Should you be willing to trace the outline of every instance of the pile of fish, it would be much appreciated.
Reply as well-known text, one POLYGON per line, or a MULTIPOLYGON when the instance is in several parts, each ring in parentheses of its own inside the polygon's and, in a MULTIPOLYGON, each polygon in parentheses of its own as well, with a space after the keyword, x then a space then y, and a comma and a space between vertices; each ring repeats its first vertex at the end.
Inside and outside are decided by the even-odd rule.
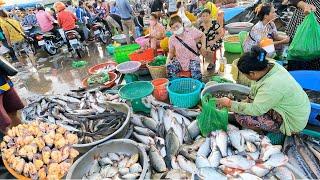
POLYGON ((131 155, 123 153, 107 153, 107 156, 103 157, 95 157, 95 159, 90 169, 85 175, 82 179, 85 180, 100 180, 108 178, 111 179, 115 180, 124 179, 137 179, 139 178, 142 171, 142 167, 139 162, 139 154, 135 154, 131 155))
POLYGON ((294 167, 299 170, 305 176, 309 179, 320 179, 320 141, 306 136, 295 135, 294 137, 287 137, 287 138, 284 144, 284 151, 287 155, 289 159, 289 163, 294 167))
POLYGON ((78 92, 71 92, 65 95, 60 95, 38 96, 30 100, 27 107, 22 110, 22 120, 25 122, 29 122, 39 118, 43 121, 62 126, 68 130, 77 133, 79 138, 79 143, 90 143, 103 138, 113 133, 121 127, 127 116, 125 113, 115 111, 107 102, 110 101, 119 101, 119 96, 117 95, 105 94, 99 91, 82 91, 78 92))
POLYGON ((228 125, 228 131, 216 131, 211 133, 208 137, 204 138, 199 135, 200 133, 196 120, 192 121, 195 117, 197 111, 181 109, 175 109, 168 105, 157 101, 152 98, 145 99, 145 104, 151 104, 151 110, 150 117, 134 114, 131 120, 133 128, 132 138, 144 145, 148 152, 152 169, 151 169, 152 179, 167 178, 171 179, 184 178, 188 179, 197 177, 203 179, 212 179, 216 178, 221 179, 233 178, 246 179, 253 179, 270 178, 274 176, 280 179, 288 175, 289 179, 294 179, 294 175, 286 166, 288 159, 281 151, 282 146, 278 145, 272 145, 268 137, 263 137, 253 130, 239 130, 236 126, 228 125))
POLYGON ((80 153, 71 146, 77 143, 78 139, 77 135, 71 133, 61 126, 37 121, 33 121, 32 123, 26 124, 21 124, 8 130, 7 134, 3 139, 0 146, 1 148, 2 157, 15 172, 31 179, 59 179, 65 175, 72 165, 73 161, 80 153))
POLYGON ((217 98, 227 97, 232 100, 240 102, 244 100, 248 97, 248 94, 240 92, 235 90, 227 91, 221 91, 223 90, 219 91, 213 92, 213 96, 217 98))

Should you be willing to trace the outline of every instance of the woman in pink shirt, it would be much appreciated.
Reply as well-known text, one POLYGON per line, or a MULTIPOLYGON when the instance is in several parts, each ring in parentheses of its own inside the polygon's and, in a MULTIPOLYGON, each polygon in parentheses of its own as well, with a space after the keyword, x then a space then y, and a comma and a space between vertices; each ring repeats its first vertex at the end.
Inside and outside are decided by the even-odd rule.
MULTIPOLYGON (((195 79, 201 80, 202 78, 201 70, 200 65, 200 54, 197 47, 197 44, 200 40, 201 44, 206 44, 206 38, 204 33, 199 30, 192 27, 189 28, 183 27, 182 20, 179 16, 176 15, 170 18, 170 26, 172 31, 174 35, 171 36, 169 40, 169 50, 167 64, 167 68, 168 78, 172 79, 176 78, 178 74, 182 71, 191 71, 191 77, 195 79)), ((205 50, 203 45, 200 51, 202 55, 205 50)))
POLYGON ((38 12, 36 14, 36 18, 38 23, 40 27, 42 32, 48 32, 52 30, 53 30, 54 27, 53 24, 55 20, 51 15, 50 13, 46 12, 44 8, 41 6, 40 6, 37 8, 38 12))

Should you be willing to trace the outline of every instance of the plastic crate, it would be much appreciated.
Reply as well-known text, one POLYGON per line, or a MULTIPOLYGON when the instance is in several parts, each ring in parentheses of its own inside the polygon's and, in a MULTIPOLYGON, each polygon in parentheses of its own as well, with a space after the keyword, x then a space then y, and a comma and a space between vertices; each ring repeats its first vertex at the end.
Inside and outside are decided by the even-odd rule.
POLYGON ((129 55, 130 54, 134 52, 139 49, 140 49, 140 45, 136 44, 129 44, 131 45, 126 45, 118 47, 117 46, 114 50, 114 57, 115 61, 119 64, 130 60, 129 55))
MULTIPOLYGON (((302 87, 302 88, 315 91, 320 91, 320 71, 291 71, 290 73, 294 78, 302 87)), ((320 104, 312 103, 311 104, 311 112, 308 123, 320 127, 320 119, 316 119, 320 117, 320 104)))

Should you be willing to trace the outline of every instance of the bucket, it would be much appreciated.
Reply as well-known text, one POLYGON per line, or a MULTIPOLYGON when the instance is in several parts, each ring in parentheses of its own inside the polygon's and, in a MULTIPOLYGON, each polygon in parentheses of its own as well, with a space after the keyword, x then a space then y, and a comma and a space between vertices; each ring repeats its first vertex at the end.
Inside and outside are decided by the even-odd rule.
POLYGON ((260 47, 262 47, 265 51, 266 49, 267 53, 271 55, 272 54, 275 52, 275 48, 273 40, 269 38, 263 38, 260 43, 260 47))
POLYGON ((168 96, 168 93, 166 88, 167 84, 169 81, 168 79, 164 78, 160 78, 153 80, 152 83, 154 86, 153 96, 158 100, 160 101, 164 101, 167 100, 168 96))

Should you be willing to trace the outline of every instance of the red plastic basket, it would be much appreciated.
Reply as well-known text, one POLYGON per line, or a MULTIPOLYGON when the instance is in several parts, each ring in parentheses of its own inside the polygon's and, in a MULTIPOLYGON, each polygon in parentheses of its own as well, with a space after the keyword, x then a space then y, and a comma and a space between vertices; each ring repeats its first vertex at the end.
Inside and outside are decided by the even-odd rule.
MULTIPOLYGON (((109 72, 108 75, 109 73, 110 80, 103 85, 102 86, 106 88, 110 88, 111 87, 115 84, 115 80, 116 80, 118 76, 117 74, 113 72, 109 72)), ((83 88, 87 88, 89 87, 87 82, 88 78, 87 76, 86 78, 82 80, 82 86, 83 88)))
POLYGON ((139 50, 129 55, 130 60, 133 61, 138 61, 142 63, 142 64, 146 64, 153 61, 154 59, 154 50, 152 48, 148 48, 150 49, 147 49, 141 52, 141 50, 139 50))

